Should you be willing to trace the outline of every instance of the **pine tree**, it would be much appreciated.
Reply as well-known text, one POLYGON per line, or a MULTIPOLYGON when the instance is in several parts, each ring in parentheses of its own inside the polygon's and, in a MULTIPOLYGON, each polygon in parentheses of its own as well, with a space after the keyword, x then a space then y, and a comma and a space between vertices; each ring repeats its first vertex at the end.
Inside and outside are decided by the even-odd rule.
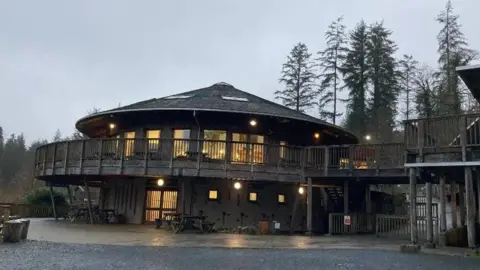
POLYGON ((403 55, 403 59, 399 61, 400 69, 400 90, 403 95, 403 99, 405 107, 403 112, 404 116, 404 119, 408 120, 412 114, 412 97, 413 99, 412 91, 415 87, 414 86, 415 73, 417 68, 418 61, 414 60, 412 55, 403 55))
POLYGON ((368 79, 368 66, 366 60, 366 45, 368 36, 367 27, 364 21, 362 20, 349 35, 350 41, 344 64, 341 69, 344 79, 344 86, 348 91, 347 108, 347 112, 345 120, 345 125, 347 129, 362 137, 365 136, 367 130, 366 127, 368 120, 366 112, 367 85, 368 79))
POLYGON ((451 1, 448 1, 443 11, 436 18, 437 22, 441 24, 442 28, 437 36, 438 44, 438 52, 440 55, 438 61, 440 65, 440 79, 439 97, 442 102, 438 108, 438 114, 458 114, 462 113, 462 94, 459 85, 459 79, 456 73, 456 67, 460 65, 466 65, 477 56, 476 52, 467 48, 467 44, 466 39, 461 31, 461 26, 459 22, 459 16, 453 12, 451 1))
POLYGON ((413 79, 413 83, 415 94, 415 111, 419 117, 430 117, 434 116, 438 106, 438 101, 435 90, 436 80, 435 72, 428 66, 424 65, 421 68, 417 70, 413 79))
POLYGON ((316 100, 317 94, 315 90, 315 84, 316 76, 314 72, 314 64, 311 58, 311 56, 306 45, 302 43, 298 43, 294 47, 288 57, 287 62, 283 65, 280 82, 285 85, 284 90, 280 90, 275 92, 276 99, 282 100, 283 104, 286 106, 302 112, 311 108, 316 104, 316 100))
POLYGON ((319 114, 322 119, 330 119, 334 125, 336 122, 336 118, 343 114, 337 111, 337 105, 338 99, 337 95, 340 89, 340 69, 344 62, 347 51, 346 42, 347 44, 347 38, 345 32, 345 26, 343 23, 343 17, 340 17, 329 25, 328 30, 325 34, 326 44, 327 47, 324 51, 318 52, 321 71, 321 80, 319 92, 320 96, 319 103, 319 114), (329 108, 333 104, 333 109, 329 108))
POLYGON ((392 140, 393 132, 395 125, 396 108, 398 96, 398 75, 396 59, 393 57, 398 47, 390 37, 392 32, 386 29, 382 23, 375 23, 370 27, 367 45, 366 61, 369 67, 368 71, 368 75, 371 85, 371 96, 368 101, 368 106, 367 110, 370 122, 369 129, 374 133, 375 142, 387 142, 392 140))

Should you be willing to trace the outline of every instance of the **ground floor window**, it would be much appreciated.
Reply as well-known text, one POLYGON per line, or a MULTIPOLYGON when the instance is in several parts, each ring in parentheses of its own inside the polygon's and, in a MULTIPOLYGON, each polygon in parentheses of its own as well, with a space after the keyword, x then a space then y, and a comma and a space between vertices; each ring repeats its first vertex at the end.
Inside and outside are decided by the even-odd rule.
POLYGON ((159 218, 165 219, 167 213, 176 213, 177 209, 178 199, 177 201, 178 192, 174 190, 147 190, 146 194, 145 213, 145 221, 152 222, 159 218))

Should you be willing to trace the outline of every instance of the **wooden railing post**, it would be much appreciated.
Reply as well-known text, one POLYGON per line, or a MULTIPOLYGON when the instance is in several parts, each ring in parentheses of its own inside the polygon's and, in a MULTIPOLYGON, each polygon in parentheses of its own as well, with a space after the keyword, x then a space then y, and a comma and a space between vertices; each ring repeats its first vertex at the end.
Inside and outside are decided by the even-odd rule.
POLYGON ((125 149, 127 145, 126 140, 128 139, 123 138, 118 140, 120 141, 119 142, 118 147, 121 149, 118 149, 120 154, 120 166, 119 170, 120 170, 119 174, 122 175, 123 173, 124 165, 125 153, 125 149))
POLYGON ((98 170, 98 174, 101 174, 102 170, 102 166, 103 152, 103 139, 100 139, 99 155, 98 162, 98 166, 99 166, 98 170))
POLYGON ((423 162, 423 149, 425 146, 425 140, 424 142, 425 136, 425 123, 422 119, 418 121, 417 147, 418 149, 418 158, 417 162, 419 163, 423 162))
POLYGON ((64 172, 66 175, 68 168, 67 168, 68 166, 69 149, 70 142, 68 140, 65 144, 64 162, 64 172))
POLYGON ((462 151, 462 161, 467 161, 466 149, 467 141, 467 120, 465 115, 461 115, 459 121, 460 139, 460 143, 462 151))
POLYGON ((330 148, 327 146, 326 146, 322 149, 324 149, 324 165, 323 163, 324 169, 324 175, 327 176, 328 176, 329 164, 330 159, 329 150, 330 148))
POLYGON ((81 145, 80 153, 79 170, 79 174, 82 174, 83 168, 84 151, 85 149, 85 140, 82 140, 81 145))
MULTIPOLYGON (((148 169, 149 150, 149 140, 148 138, 144 138, 144 175, 147 175, 148 169)), ((160 141, 159 142, 160 144, 160 141)))
POLYGON ((46 173, 46 160, 48 149, 48 144, 44 146, 44 150, 45 148, 43 155, 43 175, 47 174, 46 173))
POLYGON ((55 175, 55 163, 56 155, 57 147, 57 143, 52 144, 54 145, 53 153, 52 158, 52 173, 50 174, 55 175))

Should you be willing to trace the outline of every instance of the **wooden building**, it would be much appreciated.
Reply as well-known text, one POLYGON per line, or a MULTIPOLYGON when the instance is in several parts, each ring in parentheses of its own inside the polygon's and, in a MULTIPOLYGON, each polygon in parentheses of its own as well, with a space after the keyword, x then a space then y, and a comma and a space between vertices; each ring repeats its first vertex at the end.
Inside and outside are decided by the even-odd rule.
POLYGON ((219 227, 231 228, 239 226, 256 225, 259 220, 277 221, 283 230, 325 231, 326 212, 369 211, 370 193, 369 184, 409 183, 404 168, 404 148, 402 144, 358 145, 357 137, 341 128, 240 90, 226 83, 218 83, 208 87, 161 98, 152 99, 83 117, 76 124, 76 128, 91 139, 47 144, 37 149, 35 169, 36 177, 53 186, 76 185, 101 187, 100 206, 114 210, 130 223, 147 223, 173 212, 192 214, 201 212, 219 227))

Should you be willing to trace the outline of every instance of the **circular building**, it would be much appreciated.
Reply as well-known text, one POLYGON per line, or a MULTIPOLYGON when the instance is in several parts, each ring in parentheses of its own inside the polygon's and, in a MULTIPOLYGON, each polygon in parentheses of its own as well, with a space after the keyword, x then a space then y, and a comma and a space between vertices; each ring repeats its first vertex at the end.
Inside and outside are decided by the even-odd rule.
POLYGON ((38 148, 36 158, 36 177, 53 185, 86 185, 101 188, 98 204, 101 209, 109 209, 117 215, 121 215, 129 223, 146 223, 161 219, 169 219, 173 213, 196 215, 201 214, 218 228, 233 228, 255 224, 260 220, 266 219, 275 220, 282 231, 303 222, 300 216, 296 222, 292 214, 300 183, 304 182, 306 167, 315 170, 317 160, 326 159, 306 151, 306 146, 355 144, 359 141, 354 135, 339 127, 240 90, 226 83, 218 83, 211 86, 174 95, 144 101, 87 116, 77 121, 76 128, 90 138, 83 140, 52 143, 38 148))

